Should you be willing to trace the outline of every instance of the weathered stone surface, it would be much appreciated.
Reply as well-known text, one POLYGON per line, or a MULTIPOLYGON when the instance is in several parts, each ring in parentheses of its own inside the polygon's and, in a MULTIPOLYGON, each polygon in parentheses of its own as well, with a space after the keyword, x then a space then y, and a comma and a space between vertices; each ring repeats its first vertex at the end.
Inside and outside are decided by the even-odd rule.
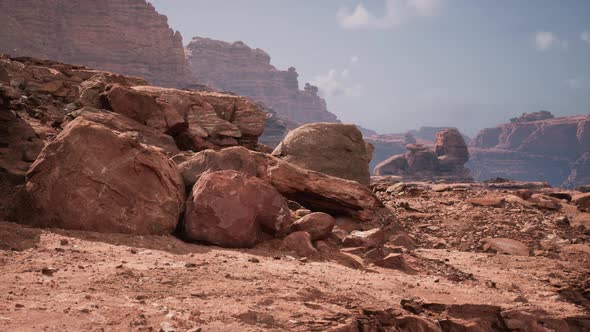
POLYGON ((334 218, 328 214, 320 212, 315 212, 306 215, 301 218, 297 220, 291 225, 291 229, 295 231, 302 231, 307 232, 311 236, 311 240, 314 241, 327 238, 331 233, 331 232, 334 227, 336 222, 334 218))
POLYGON ((150 83, 168 86, 182 86, 186 84, 189 69, 184 54, 181 34, 169 28, 166 17, 157 13, 153 6, 145 0, 107 0, 98 2, 90 0, 71 1, 67 0, 7 0, 0 3, 0 21, 2 25, 0 32, 0 52, 17 56, 30 56, 89 66, 118 73, 145 77, 150 83))
POLYGON ((356 126, 351 124, 321 123, 311 123, 302 126, 290 132, 273 152, 273 155, 299 167, 350 180, 356 181, 364 185, 369 185, 370 177, 368 166, 371 159, 371 152, 364 141, 360 132, 356 126))
POLYGON ((415 273, 416 271, 411 267, 409 265, 406 261, 404 255, 400 253, 392 253, 381 259, 375 261, 374 264, 381 267, 390 269, 394 269, 402 271, 408 273, 415 273))
POLYGON ((572 199, 572 203, 576 204, 580 209, 586 210, 590 210, 590 193, 585 193, 581 194, 573 195, 572 199))
POLYGON ((192 193, 187 202, 184 224, 184 233, 187 239, 194 241, 202 241, 225 247, 252 247, 259 241, 263 232, 273 235, 280 235, 286 231, 291 222, 287 201, 269 184, 257 178, 232 170, 224 170, 203 174, 193 188, 192 193))
POLYGON ((590 213, 581 213, 577 215, 576 215, 570 225, 574 227, 581 226, 587 230, 590 230, 590 213))
POLYGON ((205 150, 195 154, 190 157, 185 161, 179 164, 178 167, 184 179, 185 186, 192 187, 198 180, 201 175, 207 171, 232 170, 238 171, 249 176, 256 176, 257 172, 257 165, 249 151, 242 147, 230 147, 219 151, 211 150, 205 150))
POLYGON ((117 132, 123 133, 143 144, 158 148, 168 155, 172 155, 180 153, 172 137, 144 125, 122 115, 104 110, 95 109, 86 107, 68 114, 71 118, 82 118, 86 120, 100 124, 117 132))
POLYGON ((153 148, 141 144, 126 132, 118 132, 81 117, 72 121, 56 139, 45 147, 27 174, 26 192, 30 205, 30 211, 22 211, 22 221, 40 226, 94 231, 108 233, 159 234, 168 234, 173 232, 184 206, 184 190, 181 177, 174 164, 169 161, 165 155, 153 148))
POLYGON ((296 252, 300 256, 306 257, 311 256, 317 253, 317 250, 313 246, 311 241, 311 237, 309 233, 302 231, 298 231, 290 234, 286 237, 283 240, 284 245, 289 249, 296 252))
POLYGON ((285 71, 278 70, 270 64, 270 56, 261 49, 253 49, 241 42, 227 43, 227 42, 198 37, 194 37, 186 47, 188 61, 199 82, 203 83, 224 91, 231 91, 251 98, 264 104, 279 115, 300 123, 317 122, 337 122, 335 115, 327 111, 326 102, 317 95, 317 87, 306 84, 304 90, 299 90, 298 77, 296 70, 292 67, 285 71))
POLYGON ((374 248, 383 245, 386 241, 385 237, 385 233, 379 228, 369 230, 365 231, 353 231, 345 238, 343 242, 343 246, 349 247, 353 247, 374 248))
POLYGON ((458 168, 462 168, 465 163, 469 160, 469 154, 466 143, 458 130, 454 129, 445 129, 440 131, 436 134, 435 147, 435 151, 438 157, 440 166, 452 170, 458 168))
POLYGON ((265 116, 263 111, 254 103, 243 97, 212 92, 185 91, 149 86, 140 86, 126 87, 115 85, 107 91, 105 95, 110 107, 113 111, 127 116, 146 125, 173 136, 182 138, 182 149, 198 151, 209 146, 203 145, 203 140, 215 147, 232 146, 237 144, 253 147, 257 144, 257 138, 263 133, 265 116))
POLYGON ((476 206, 485 206, 496 207, 498 208, 503 206, 504 204, 504 199, 501 197, 497 197, 490 196, 486 197, 483 197, 471 198, 466 201, 476 206))
POLYGON ((472 171, 476 180, 483 180, 496 177, 501 177, 524 181, 546 181, 554 185, 564 185, 573 187, 581 185, 588 179, 587 169, 584 154, 589 152, 590 140, 590 115, 573 116, 554 118, 552 116, 542 115, 540 116, 525 116, 519 120, 482 130, 474 141, 474 147, 470 149, 471 160, 467 165, 472 171))
POLYGON ((258 177, 273 185, 279 192, 289 199, 297 202, 316 211, 322 211, 335 216, 344 215, 352 216, 366 221, 371 219, 375 216, 375 212, 383 206, 377 197, 366 187, 356 182, 334 177, 313 171, 303 169, 275 157, 257 152, 251 152, 258 166, 257 171, 258 177))
POLYGON ((530 256, 530 249, 526 245, 521 242, 512 239, 504 238, 486 238, 482 240, 484 243, 484 250, 490 249, 497 252, 511 255, 526 256, 530 256))

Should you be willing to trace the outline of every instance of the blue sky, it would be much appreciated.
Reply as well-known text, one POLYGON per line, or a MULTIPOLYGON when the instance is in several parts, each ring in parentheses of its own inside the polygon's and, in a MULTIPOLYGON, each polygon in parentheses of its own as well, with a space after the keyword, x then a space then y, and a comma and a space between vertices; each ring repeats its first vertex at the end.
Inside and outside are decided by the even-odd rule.
POLYGON ((440 126, 456 126, 471 136, 481 128, 493 126, 521 113, 545 109, 557 115, 590 114, 590 0, 504 0, 379 0, 369 1, 347 0, 284 0, 151 0, 159 12, 168 16, 170 25, 182 33, 186 45, 194 35, 233 42, 240 40, 251 46, 263 49, 271 55, 273 66, 284 70, 290 66, 296 67, 300 75, 300 87, 306 82, 317 84, 327 100, 329 109, 345 122, 354 122, 382 133, 399 132, 425 125, 440 126))

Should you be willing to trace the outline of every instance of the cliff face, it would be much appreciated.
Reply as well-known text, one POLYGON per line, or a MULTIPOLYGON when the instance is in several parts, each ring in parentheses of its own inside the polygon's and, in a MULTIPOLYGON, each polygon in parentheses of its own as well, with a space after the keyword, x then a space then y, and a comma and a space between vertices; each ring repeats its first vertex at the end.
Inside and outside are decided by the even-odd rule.
POLYGON ((546 181, 556 185, 578 186, 586 183, 590 177, 587 173, 587 156, 590 151, 590 115, 572 116, 555 118, 548 112, 538 112, 521 116, 499 126, 482 130, 474 140, 474 146, 470 151, 472 156, 468 166, 477 180, 483 180, 493 177, 502 177, 525 181, 538 180, 546 181))
POLYGON ((291 67, 286 71, 278 70, 270 64, 270 56, 261 49, 253 49, 241 42, 229 43, 205 38, 195 37, 186 48, 187 59, 198 82, 206 84, 218 89, 229 91, 255 99, 275 111, 278 115, 300 123, 319 122, 337 122, 337 116, 327 111, 325 100, 318 96, 318 88, 307 83, 303 90, 299 90, 298 75, 295 68, 291 67))
POLYGON ((166 17, 157 13, 153 6, 144 0, 2 0, 0 6, 0 52, 16 56, 29 56, 89 66, 118 73, 143 77, 153 84, 168 86, 183 86, 188 80, 189 69, 186 62, 180 33, 174 31, 168 26, 166 17))

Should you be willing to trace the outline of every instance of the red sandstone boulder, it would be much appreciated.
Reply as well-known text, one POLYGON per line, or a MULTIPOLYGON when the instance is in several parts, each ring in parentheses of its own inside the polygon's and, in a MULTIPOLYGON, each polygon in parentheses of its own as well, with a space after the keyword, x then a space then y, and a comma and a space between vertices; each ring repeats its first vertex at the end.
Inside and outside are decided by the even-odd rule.
POLYGON ((257 168, 256 162, 248 150, 243 147, 230 147, 219 151, 209 150, 202 151, 193 155, 183 162, 178 165, 180 171, 187 187, 192 187, 202 174, 207 171, 232 170, 239 171, 250 176, 256 176, 257 168))
POLYGON ((404 154, 398 154, 400 155, 395 155, 383 161, 376 166, 374 170, 374 174, 382 176, 387 175, 393 175, 404 174, 408 169, 408 163, 404 154))
POLYGON ((590 210, 590 193, 584 193, 582 194, 578 194, 573 196, 572 199, 572 203, 573 203, 583 210, 590 210))
POLYGON ((225 170, 203 174, 194 186, 187 202, 184 225, 184 233, 187 239, 194 241, 202 241, 225 247, 252 247, 261 239, 261 232, 277 235, 285 233, 291 222, 290 215, 287 201, 271 186, 260 179, 232 170, 225 170))
POLYGON ((154 234, 169 234, 174 231, 184 206, 184 190, 182 179, 175 166, 166 156, 154 148, 141 144, 126 132, 119 132, 108 128, 100 124, 81 117, 72 121, 57 138, 45 147, 27 174, 26 195, 30 206, 21 211, 22 222, 30 223, 38 226, 85 230, 107 233, 154 234))
POLYGON ((310 123, 290 131, 277 148, 273 151, 273 155, 302 168, 312 170, 329 175, 359 182, 364 185, 369 185, 370 177, 368 166, 372 157, 372 150, 364 141, 361 133, 355 125, 335 123, 310 123))
POLYGON ((315 211, 323 211, 336 216, 345 215, 354 217, 364 221, 372 220, 377 212, 383 205, 371 190, 355 181, 351 181, 300 168, 278 158, 263 153, 251 152, 257 164, 257 176, 274 186, 285 197, 315 211))
POLYGON ((330 235, 332 230, 334 227, 336 222, 334 218, 328 214, 320 212, 316 212, 307 215, 301 218, 296 221, 291 225, 291 229, 295 231, 303 231, 309 233, 312 241, 314 241, 326 238, 330 235))
POLYGON ((373 248, 378 247, 384 244, 386 240, 385 237, 385 233, 379 228, 369 230, 365 231, 352 231, 343 241, 343 246, 348 247, 354 247, 373 248))
POLYGON ((305 257, 314 255, 317 251, 313 246, 311 241, 312 239, 309 233, 302 231, 298 231, 293 233, 292 233, 283 239, 283 244, 289 249, 297 253, 297 255, 305 257))

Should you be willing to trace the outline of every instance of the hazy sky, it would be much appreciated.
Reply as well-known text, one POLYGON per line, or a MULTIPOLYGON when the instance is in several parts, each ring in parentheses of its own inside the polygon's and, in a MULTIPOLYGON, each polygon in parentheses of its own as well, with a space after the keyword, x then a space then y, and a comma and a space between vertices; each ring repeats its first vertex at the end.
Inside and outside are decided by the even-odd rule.
POLYGON ((590 114, 590 0, 379 0, 369 1, 347 0, 151 0, 159 12, 168 16, 170 25, 182 33, 186 45, 194 35, 233 42, 239 39, 252 47, 264 49, 272 56, 272 65, 283 70, 294 65, 300 74, 300 87, 307 81, 317 85, 327 100, 329 110, 345 122, 354 122, 383 133, 403 131, 425 125, 442 126, 455 126, 472 135, 482 128, 496 125, 520 113, 546 109, 557 115, 590 114))

